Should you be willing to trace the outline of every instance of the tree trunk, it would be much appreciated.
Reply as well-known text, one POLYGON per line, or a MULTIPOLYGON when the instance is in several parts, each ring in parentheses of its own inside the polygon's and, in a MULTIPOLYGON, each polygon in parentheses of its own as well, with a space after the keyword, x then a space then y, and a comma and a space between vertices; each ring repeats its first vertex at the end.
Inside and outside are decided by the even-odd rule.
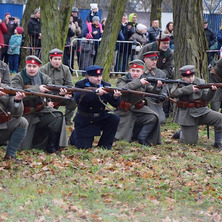
POLYGON ((71 11, 73 0, 63 0, 60 2, 60 6, 58 6, 58 0, 40 0, 41 16, 41 22, 42 44, 42 51, 41 55, 43 56, 41 58, 44 64, 48 61, 48 54, 50 50, 54 48, 58 48, 63 51, 65 45, 68 31, 69 22, 71 14, 71 11))
POLYGON ((152 0, 151 7, 150 23, 150 26, 152 26, 152 21, 156 19, 159 20, 159 25, 161 28, 161 12, 162 0, 152 0))
MULTIPOLYGON (((29 47, 30 45, 30 39, 28 33, 28 29, 27 25, 30 18, 36 8, 39 8, 39 0, 28 0, 26 5, 25 10, 23 14, 21 23, 21 27, 23 27, 24 31, 23 36, 24 34, 25 38, 24 46, 29 47)), ((22 48, 21 51, 21 55, 22 61, 21 59, 20 65, 21 69, 24 68, 25 64, 25 58, 28 54, 29 56, 29 49, 27 48, 22 48)))
POLYGON ((202 0, 173 0, 173 9, 174 31, 174 39, 175 49, 174 53, 175 73, 175 77, 180 77, 179 72, 178 73, 179 68, 185 65, 195 65, 196 69, 196 75, 206 80, 208 79, 207 54, 206 55, 207 44, 206 37, 204 32, 203 23, 203 11, 202 0))
POLYGON ((108 81, 112 63, 116 42, 121 25, 121 21, 124 11, 127 0, 120 0, 122 1, 116 0, 112 0, 110 6, 104 31, 102 40, 100 45, 99 48, 96 60, 96 64, 101 66, 104 67, 104 72, 103 79, 107 81, 108 81))

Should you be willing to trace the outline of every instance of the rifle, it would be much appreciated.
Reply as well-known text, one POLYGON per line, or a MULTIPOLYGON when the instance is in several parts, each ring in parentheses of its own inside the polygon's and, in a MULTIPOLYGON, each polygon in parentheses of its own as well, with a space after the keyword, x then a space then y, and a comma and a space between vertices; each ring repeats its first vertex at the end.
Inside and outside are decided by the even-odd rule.
POLYGON ((192 84, 184 81, 178 80, 169 79, 159 78, 157 78, 147 77, 146 80, 151 83, 157 83, 158 79, 159 80, 163 83, 173 84, 177 83, 178 84, 188 85, 192 84))
MULTIPOLYGON (((87 89, 79 88, 70 86, 56 85, 52 84, 48 84, 44 86, 46 87, 45 88, 49 89, 51 91, 60 91, 61 88, 66 89, 68 94, 71 94, 76 91, 90 93, 95 93, 95 91, 87 89)), ((31 85, 26 85, 25 88, 27 89, 33 86, 31 85)))
POLYGON ((50 98, 54 99, 67 100, 72 100, 72 99, 65 97, 54 95, 46 93, 37 92, 31 91, 27 89, 23 90, 24 89, 20 89, 8 87, 3 87, 5 88, 0 88, 0 92, 1 91, 7 94, 12 95, 16 95, 16 92, 20 92, 26 94, 24 95, 32 96, 36 96, 50 98))
POLYGON ((222 83, 207 83, 209 84, 204 84, 194 85, 196 88, 201 89, 211 88, 211 86, 216 86, 218 88, 222 88, 222 83))
POLYGON ((79 88, 70 86, 56 85, 52 84, 48 84, 47 83, 46 88, 53 91, 54 90, 59 91, 60 89, 61 88, 66 89, 68 93, 72 93, 76 91, 90 93, 95 93, 95 91, 89 89, 79 88))
MULTIPOLYGON (((120 91, 122 94, 126 94, 130 93, 138 95, 147 96, 147 97, 160 98, 161 100, 162 96, 161 95, 145 92, 144 92, 133 90, 123 88, 113 87, 106 86, 102 87, 103 89, 104 90, 107 92, 109 92, 113 93, 115 89, 116 90, 120 91)), ((87 88, 95 91, 95 90, 99 88, 93 87, 87 87, 87 88)))

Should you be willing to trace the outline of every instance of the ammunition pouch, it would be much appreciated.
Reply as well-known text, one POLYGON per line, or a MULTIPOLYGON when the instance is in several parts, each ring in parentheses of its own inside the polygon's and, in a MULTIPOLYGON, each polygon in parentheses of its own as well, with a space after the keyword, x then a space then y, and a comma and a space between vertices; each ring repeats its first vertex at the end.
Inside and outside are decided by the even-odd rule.
POLYGON ((131 103, 121 100, 120 104, 118 108, 124 110, 125 110, 126 113, 130 108, 132 105, 131 103))
POLYGON ((193 108, 193 107, 197 108, 204 107, 208 106, 208 102, 203 100, 196 100, 191 102, 187 101, 180 101, 180 100, 176 102, 176 106, 179 108, 183 108, 184 109, 189 108, 193 108))
POLYGON ((135 108, 136 110, 141 109, 145 104, 145 102, 146 101, 142 100, 140 101, 135 104, 135 108))
POLYGON ((10 121, 12 117, 10 113, 2 113, 4 112, 0 113, 0 123, 4 123, 10 121))
POLYGON ((42 109, 43 111, 44 105, 45 104, 37 104, 39 105, 34 106, 36 107, 24 106, 24 110, 23 114, 26 115, 41 111, 42 109))

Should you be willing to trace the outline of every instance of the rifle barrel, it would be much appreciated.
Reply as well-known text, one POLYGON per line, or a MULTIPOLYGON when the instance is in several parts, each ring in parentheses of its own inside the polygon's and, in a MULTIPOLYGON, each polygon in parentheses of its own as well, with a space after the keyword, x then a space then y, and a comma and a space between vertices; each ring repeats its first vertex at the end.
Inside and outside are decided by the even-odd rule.
POLYGON ((159 78, 155 78, 147 77, 146 80, 151 83, 157 83, 158 80, 162 82, 162 83, 166 83, 173 84, 177 83, 185 85, 189 85, 192 84, 184 81, 178 80, 169 79, 159 78))
MULTIPOLYGON (((127 89, 115 87, 110 87, 106 86, 102 88, 104 89, 104 90, 108 92, 114 92, 114 90, 117 90, 121 92, 122 93, 130 93, 134 94, 141 95, 149 97, 159 98, 160 96, 161 95, 145 92, 139 91, 127 89)), ((98 89, 95 87, 96 88, 92 87, 88 87, 94 90, 98 89)))
POLYGON ((0 88, 0 92, 1 91, 7 94, 12 95, 16 95, 16 92, 21 92, 25 94, 25 95, 29 95, 42 97, 51 98, 57 99, 68 100, 66 99, 71 100, 70 98, 60 96, 44 93, 31 91, 26 89, 26 90, 14 88, 10 88, 11 87, 7 88, 0 88))
POLYGON ((70 86, 56 85, 52 84, 48 84, 47 86, 46 84, 46 88, 50 90, 54 90, 58 91, 62 88, 67 90, 69 92, 73 92, 77 91, 81 92, 94 93, 94 92, 93 90, 74 87, 70 86))

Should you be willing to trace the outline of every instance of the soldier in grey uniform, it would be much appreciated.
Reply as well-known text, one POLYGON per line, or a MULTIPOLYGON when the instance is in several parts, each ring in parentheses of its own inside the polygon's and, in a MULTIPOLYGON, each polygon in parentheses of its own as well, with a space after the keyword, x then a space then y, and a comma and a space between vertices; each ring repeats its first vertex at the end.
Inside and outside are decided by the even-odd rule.
MULTIPOLYGON (((161 70, 156 67, 159 52, 157 51, 150 51, 143 54, 144 58, 146 70, 142 76, 144 78, 161 78, 165 79, 166 78, 166 74, 161 70)), ((165 123, 165 114, 163 110, 163 106, 158 99, 149 97, 146 97, 147 105, 158 114, 160 121, 161 124, 165 123)), ((167 96, 169 91, 168 86, 167 84, 166 84, 162 86, 163 88, 161 94, 167 96)))
MULTIPOLYGON (((72 77, 71 73, 68 66, 62 64, 62 61, 63 51, 56 48, 52 49, 49 53, 49 62, 42 66, 40 69, 41 72, 48 75, 51 79, 52 83, 56 85, 69 86, 73 86, 72 77)), ((74 114, 74 111, 76 107, 76 103, 73 101, 71 104, 70 101, 62 101, 64 102, 58 104, 61 105, 66 106, 65 115, 66 124, 68 125, 72 125, 71 119, 74 114)))
MULTIPOLYGON (((119 140, 124 140, 128 141, 133 140, 137 140, 141 144, 148 146, 152 144, 161 144, 160 124, 158 114, 146 105, 143 99, 143 96, 134 94, 123 94, 121 103, 116 112, 116 114, 120 117, 120 121, 115 138, 119 140)), ((161 93, 162 87, 162 82, 158 81, 157 86, 152 86, 145 78, 141 78, 143 72, 144 66, 144 62, 140 60, 134 60, 129 63, 130 68, 129 73, 125 76, 118 78, 117 83, 117 87, 139 91, 149 92, 158 94, 161 93)))
MULTIPOLYGON (((168 34, 162 33, 160 38, 160 35, 157 36, 156 41, 148 44, 143 47, 142 48, 139 53, 137 57, 138 59, 143 60, 144 60, 144 55, 146 52, 153 51, 159 51, 159 54, 157 64, 157 68, 162 70, 166 75, 167 78, 172 79, 174 78, 173 68, 174 68, 173 52, 170 48, 169 45, 170 41, 170 37, 168 34)), ((146 66, 144 71, 146 72, 146 66)))
POLYGON ((181 78, 182 80, 192 84, 186 86, 182 85, 175 85, 172 89, 171 96, 178 99, 177 104, 177 109, 175 117, 175 122, 181 126, 181 130, 179 134, 180 141, 189 144, 196 144, 198 140, 198 125, 213 125, 215 130, 215 140, 214 147, 222 149, 221 141, 222 137, 222 114, 218 112, 212 110, 208 108, 207 104, 213 97, 218 87, 213 86, 209 89, 199 89, 194 85, 205 84, 205 80, 195 77, 195 67, 192 65, 187 65, 180 68, 181 78))
MULTIPOLYGON (((156 41, 148 44, 143 47, 140 51, 137 58, 142 60, 144 59, 144 55, 146 52, 153 51, 159 51, 159 53, 156 67, 161 70, 166 74, 166 78, 173 79, 174 79, 174 65, 173 52, 170 48, 169 46, 170 42, 170 37, 168 34, 162 33, 161 32, 161 36, 159 35, 157 36, 156 41)), ((165 113, 166 117, 167 117, 171 114, 172 110, 171 109, 171 105, 169 101, 166 101, 163 106, 163 109, 165 113)), ((147 69, 146 66, 144 71, 146 72, 147 69)), ((170 90, 170 88, 172 87, 168 86, 170 90)))
POLYGON ((28 121, 23 117, 22 116, 24 108, 22 100, 25 96, 24 93, 18 92, 17 92, 15 96, 10 96, 1 91, 1 87, 6 87, 6 85, 1 83, 1 74, 0 76, 0 144, 2 144, 8 141, 8 143, 6 149, 6 153, 4 159, 5 160, 11 160, 17 162, 16 156, 16 152, 17 150, 20 146, 26 134, 28 126, 28 121))
MULTIPOLYGON (((49 153, 53 153, 67 146, 66 130, 65 125, 65 118, 61 112, 53 108, 53 102, 44 99, 46 98, 32 96, 28 96, 23 100, 25 107, 24 117, 28 120, 29 124, 28 132, 21 146, 23 148, 27 149, 36 148, 40 148, 45 149, 49 153)), ((26 85, 30 86, 29 90, 39 92, 45 93, 49 91, 44 85, 51 84, 51 80, 48 75, 44 74, 39 71, 42 61, 38 57, 34 56, 28 56, 26 59, 26 64, 25 68, 12 79, 12 86, 15 88, 24 89, 26 85)))

